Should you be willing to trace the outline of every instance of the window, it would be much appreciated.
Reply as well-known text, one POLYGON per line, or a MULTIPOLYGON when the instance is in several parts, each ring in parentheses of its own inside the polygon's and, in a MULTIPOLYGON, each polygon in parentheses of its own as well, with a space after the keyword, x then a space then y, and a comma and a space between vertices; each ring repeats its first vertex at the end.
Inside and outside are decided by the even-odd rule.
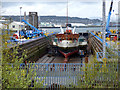
POLYGON ((15 25, 13 25, 12 28, 15 28, 15 25))

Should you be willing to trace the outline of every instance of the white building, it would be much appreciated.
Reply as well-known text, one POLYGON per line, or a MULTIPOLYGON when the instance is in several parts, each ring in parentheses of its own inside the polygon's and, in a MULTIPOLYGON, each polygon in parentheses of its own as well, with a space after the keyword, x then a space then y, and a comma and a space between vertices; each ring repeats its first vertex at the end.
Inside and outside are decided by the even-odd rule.
POLYGON ((14 31, 19 30, 25 29, 25 24, 20 22, 18 22, 14 21, 10 23, 9 26, 10 31, 11 30, 16 30, 14 31), (21 29, 20 27, 21 25, 21 29))
POLYGON ((61 25, 58 25, 54 24, 54 27, 61 27, 61 25))
POLYGON ((87 26, 85 24, 81 23, 72 23, 70 24, 74 27, 75 26, 87 26))
POLYGON ((10 23, 10 20, 2 20, 1 18, 0 23, 5 24, 6 23, 10 23))
POLYGON ((18 22, 14 21, 10 23, 10 21, 8 20, 0 20, 0 28, 3 29, 4 28, 5 29, 16 30, 14 31, 18 30, 26 29, 25 28, 25 24, 23 23, 18 22), (20 25, 21 25, 21 29, 20 29, 20 25))

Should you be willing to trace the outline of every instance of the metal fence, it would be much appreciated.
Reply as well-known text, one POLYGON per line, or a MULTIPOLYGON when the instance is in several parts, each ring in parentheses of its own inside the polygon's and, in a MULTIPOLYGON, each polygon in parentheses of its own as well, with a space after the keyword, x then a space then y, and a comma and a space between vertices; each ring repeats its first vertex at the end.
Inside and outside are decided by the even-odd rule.
MULTIPOLYGON (((60 63, 31 63, 33 64, 28 63, 27 66, 28 67, 27 70, 27 75, 29 72, 30 67, 32 70, 33 68, 33 73, 36 73, 36 75, 34 79, 35 79, 37 83, 43 81, 43 87, 47 87, 47 88, 54 84, 55 85, 57 86, 55 87, 59 87, 61 85, 67 87, 71 87, 72 85, 75 86, 79 86, 79 83, 81 86, 84 82, 84 85, 88 85, 92 83, 91 82, 95 85, 97 82, 94 81, 98 81, 98 83, 102 81, 108 82, 109 80, 111 81, 115 81, 117 77, 116 78, 116 74, 118 71, 118 65, 112 64, 106 64, 107 70, 106 72, 101 72, 104 70, 102 69, 104 65, 102 64, 96 64, 90 65, 90 66, 86 64, 87 65, 80 63, 66 63, 68 64, 60 63), (92 81, 88 83, 87 84, 85 80, 85 77, 86 79, 85 74, 87 77, 87 81, 92 81), (95 73, 96 71, 96 75, 95 73)), ((23 62, 20 66, 21 69, 24 69, 25 65, 23 62)))
MULTIPOLYGON (((43 86, 47 86, 45 85, 49 86, 53 84, 63 85, 68 86, 71 84, 73 84, 77 85, 77 78, 79 74, 83 75, 84 73, 83 69, 80 67, 82 67, 85 65, 80 63, 80 64, 75 63, 77 64, 68 63, 70 64, 58 63, 53 64, 55 63, 47 63, 49 64, 45 63, 34 63, 32 64, 27 64, 28 68, 28 72, 29 72, 29 68, 33 69, 33 72, 36 72, 36 77, 34 77, 38 80, 36 81, 39 82, 43 80, 44 80, 43 86)), ((22 70, 23 69, 24 69, 25 64, 23 63, 20 65, 22 70)))

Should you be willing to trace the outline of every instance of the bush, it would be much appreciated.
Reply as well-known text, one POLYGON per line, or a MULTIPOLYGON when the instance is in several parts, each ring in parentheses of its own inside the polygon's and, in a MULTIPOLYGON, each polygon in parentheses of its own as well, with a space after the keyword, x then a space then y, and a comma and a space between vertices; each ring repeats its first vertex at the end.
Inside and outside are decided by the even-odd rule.
MULTIPOLYGON (((39 88, 41 87, 43 83, 41 81, 40 84, 42 84, 38 86, 38 82, 37 84, 35 80, 36 74, 35 69, 31 67, 29 69, 29 65, 25 64, 27 65, 20 66, 21 62, 22 64, 23 62, 26 58, 27 57, 26 52, 26 50, 23 51, 21 56, 20 58, 18 54, 19 54, 20 47, 19 49, 19 44, 7 43, 7 40, 9 40, 10 34, 8 34, 8 31, 5 31, 2 35, 2 88, 28 88, 32 86, 33 87, 39 87, 39 88), (12 45, 12 49, 10 48, 12 45)), ((30 64, 32 64, 31 62, 30 64)), ((34 68, 34 65, 33 66, 34 68)))

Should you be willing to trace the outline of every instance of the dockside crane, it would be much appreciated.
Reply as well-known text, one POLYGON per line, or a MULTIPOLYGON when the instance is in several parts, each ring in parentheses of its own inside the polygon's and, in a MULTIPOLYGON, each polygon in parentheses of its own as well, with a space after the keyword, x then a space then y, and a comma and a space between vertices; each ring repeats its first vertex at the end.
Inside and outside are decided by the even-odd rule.
POLYGON ((30 24, 26 21, 23 19, 22 22, 23 22, 32 28, 34 30, 20 30, 20 32, 18 33, 14 33, 12 38, 16 39, 16 41, 19 41, 19 39, 22 40, 22 37, 27 39, 28 38, 38 37, 36 36, 40 37, 44 36, 44 32, 42 30, 38 30, 37 28, 30 24))
POLYGON ((23 19, 22 22, 23 22, 29 26, 34 30, 36 30, 32 32, 34 35, 35 37, 35 34, 38 34, 39 36, 43 34, 42 30, 39 30, 35 27, 23 19))
POLYGON ((113 0, 111 0, 110 10, 109 11, 107 20, 106 25, 106 37, 108 37, 112 34, 111 33, 109 29, 110 20, 112 8, 113 4, 113 0))

